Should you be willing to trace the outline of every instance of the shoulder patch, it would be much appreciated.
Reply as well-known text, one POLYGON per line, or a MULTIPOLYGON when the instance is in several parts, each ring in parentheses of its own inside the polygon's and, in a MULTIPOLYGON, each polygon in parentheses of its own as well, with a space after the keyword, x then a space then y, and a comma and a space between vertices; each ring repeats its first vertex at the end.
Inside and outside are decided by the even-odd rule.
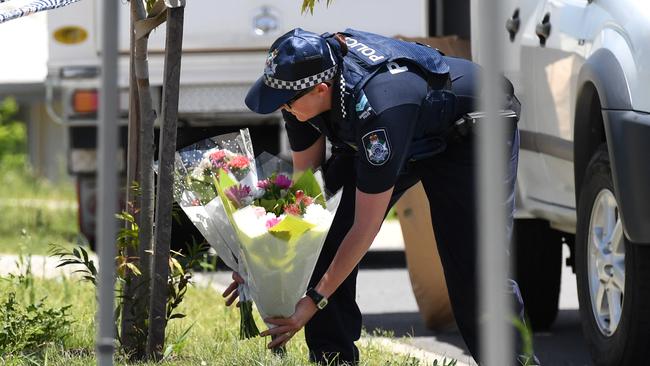
POLYGON ((368 162, 373 165, 378 166, 384 165, 390 159, 391 153, 391 149, 386 130, 382 128, 383 129, 377 129, 367 133, 362 138, 362 143, 364 147, 365 155, 368 162))
POLYGON ((361 90, 361 96, 358 100, 357 104, 355 105, 355 109, 357 116, 359 120, 366 120, 375 115, 375 113, 367 98, 366 94, 361 90))

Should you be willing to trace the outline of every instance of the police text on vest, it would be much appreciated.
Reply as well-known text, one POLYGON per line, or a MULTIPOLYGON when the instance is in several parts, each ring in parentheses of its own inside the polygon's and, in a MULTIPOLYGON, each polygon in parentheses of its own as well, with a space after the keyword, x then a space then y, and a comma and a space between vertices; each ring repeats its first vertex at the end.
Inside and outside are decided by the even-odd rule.
POLYGON ((349 49, 357 51, 367 57, 371 62, 377 62, 385 58, 385 56, 376 54, 377 51, 351 37, 346 37, 346 44, 349 49))

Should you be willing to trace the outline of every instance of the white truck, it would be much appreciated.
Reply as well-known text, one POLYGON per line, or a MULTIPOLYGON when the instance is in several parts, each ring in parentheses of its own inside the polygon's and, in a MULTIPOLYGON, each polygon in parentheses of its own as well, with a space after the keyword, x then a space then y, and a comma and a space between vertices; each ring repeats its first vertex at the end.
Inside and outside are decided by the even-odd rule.
MULTIPOLYGON (((538 327, 548 327, 557 313, 562 251, 560 236, 569 244, 572 254, 568 261, 576 272, 583 333, 596 365, 639 365, 648 364, 650 331, 650 214, 650 166, 646 161, 650 147, 650 72, 648 55, 650 51, 650 2, 631 0, 505 0, 502 17, 493 20, 503 25, 505 72, 512 82, 522 103, 521 132, 521 150, 518 180, 517 263, 526 266, 526 277, 520 279, 529 310, 537 312, 532 318, 538 327)), ((473 55, 485 45, 474 20, 472 24, 473 55)))
MULTIPOLYGON (((290 29, 298 26, 317 32, 335 31, 351 27, 389 35, 424 37, 429 34, 429 2, 425 0, 405 0, 401 4, 377 7, 373 0, 335 1, 326 8, 325 1, 317 3, 313 15, 300 13, 301 0, 253 0, 228 2, 209 0, 189 0, 185 10, 183 53, 180 87, 178 147, 181 147, 210 136, 249 126, 257 151, 286 154, 288 147, 279 114, 260 116, 249 112, 243 101, 248 88, 262 72, 267 50, 273 40, 290 29)), ((49 52, 47 85, 48 109, 53 119, 66 127, 67 167, 78 186, 80 229, 92 243, 94 235, 97 105, 97 90, 99 83, 101 13, 97 1, 83 0, 78 3, 48 13, 49 52)), ((119 68, 121 144, 120 160, 124 165, 128 100, 129 34, 129 3, 122 2, 119 12, 119 68)), ((151 86, 155 108, 159 110, 162 85, 165 27, 161 26, 152 33, 149 40, 149 65, 151 86)))

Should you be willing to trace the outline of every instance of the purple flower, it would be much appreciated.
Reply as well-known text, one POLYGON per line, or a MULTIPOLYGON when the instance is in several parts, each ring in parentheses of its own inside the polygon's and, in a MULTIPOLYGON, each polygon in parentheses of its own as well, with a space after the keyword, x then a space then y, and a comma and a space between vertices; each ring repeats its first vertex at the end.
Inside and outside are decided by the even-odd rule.
POLYGON ((288 189, 292 184, 292 180, 287 177, 287 176, 281 174, 276 177, 275 181, 275 185, 279 187, 277 188, 284 189, 288 189))
POLYGON ((238 184, 226 189, 225 194, 228 199, 239 209, 242 205, 244 200, 250 196, 251 192, 250 186, 242 185, 238 184))
POLYGON ((264 190, 268 189, 271 183, 270 182, 268 179, 264 179, 266 180, 261 180, 257 182, 257 187, 264 190))

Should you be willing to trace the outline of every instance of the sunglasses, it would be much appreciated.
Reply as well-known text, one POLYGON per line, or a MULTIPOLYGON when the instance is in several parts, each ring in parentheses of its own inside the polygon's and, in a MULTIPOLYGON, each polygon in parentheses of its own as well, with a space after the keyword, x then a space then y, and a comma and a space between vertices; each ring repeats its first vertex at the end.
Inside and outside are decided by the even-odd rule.
POLYGON ((292 107, 292 103, 296 102, 299 99, 309 93, 313 90, 315 89, 316 85, 313 86, 302 90, 298 92, 295 96, 285 103, 288 108, 291 109, 292 107))

